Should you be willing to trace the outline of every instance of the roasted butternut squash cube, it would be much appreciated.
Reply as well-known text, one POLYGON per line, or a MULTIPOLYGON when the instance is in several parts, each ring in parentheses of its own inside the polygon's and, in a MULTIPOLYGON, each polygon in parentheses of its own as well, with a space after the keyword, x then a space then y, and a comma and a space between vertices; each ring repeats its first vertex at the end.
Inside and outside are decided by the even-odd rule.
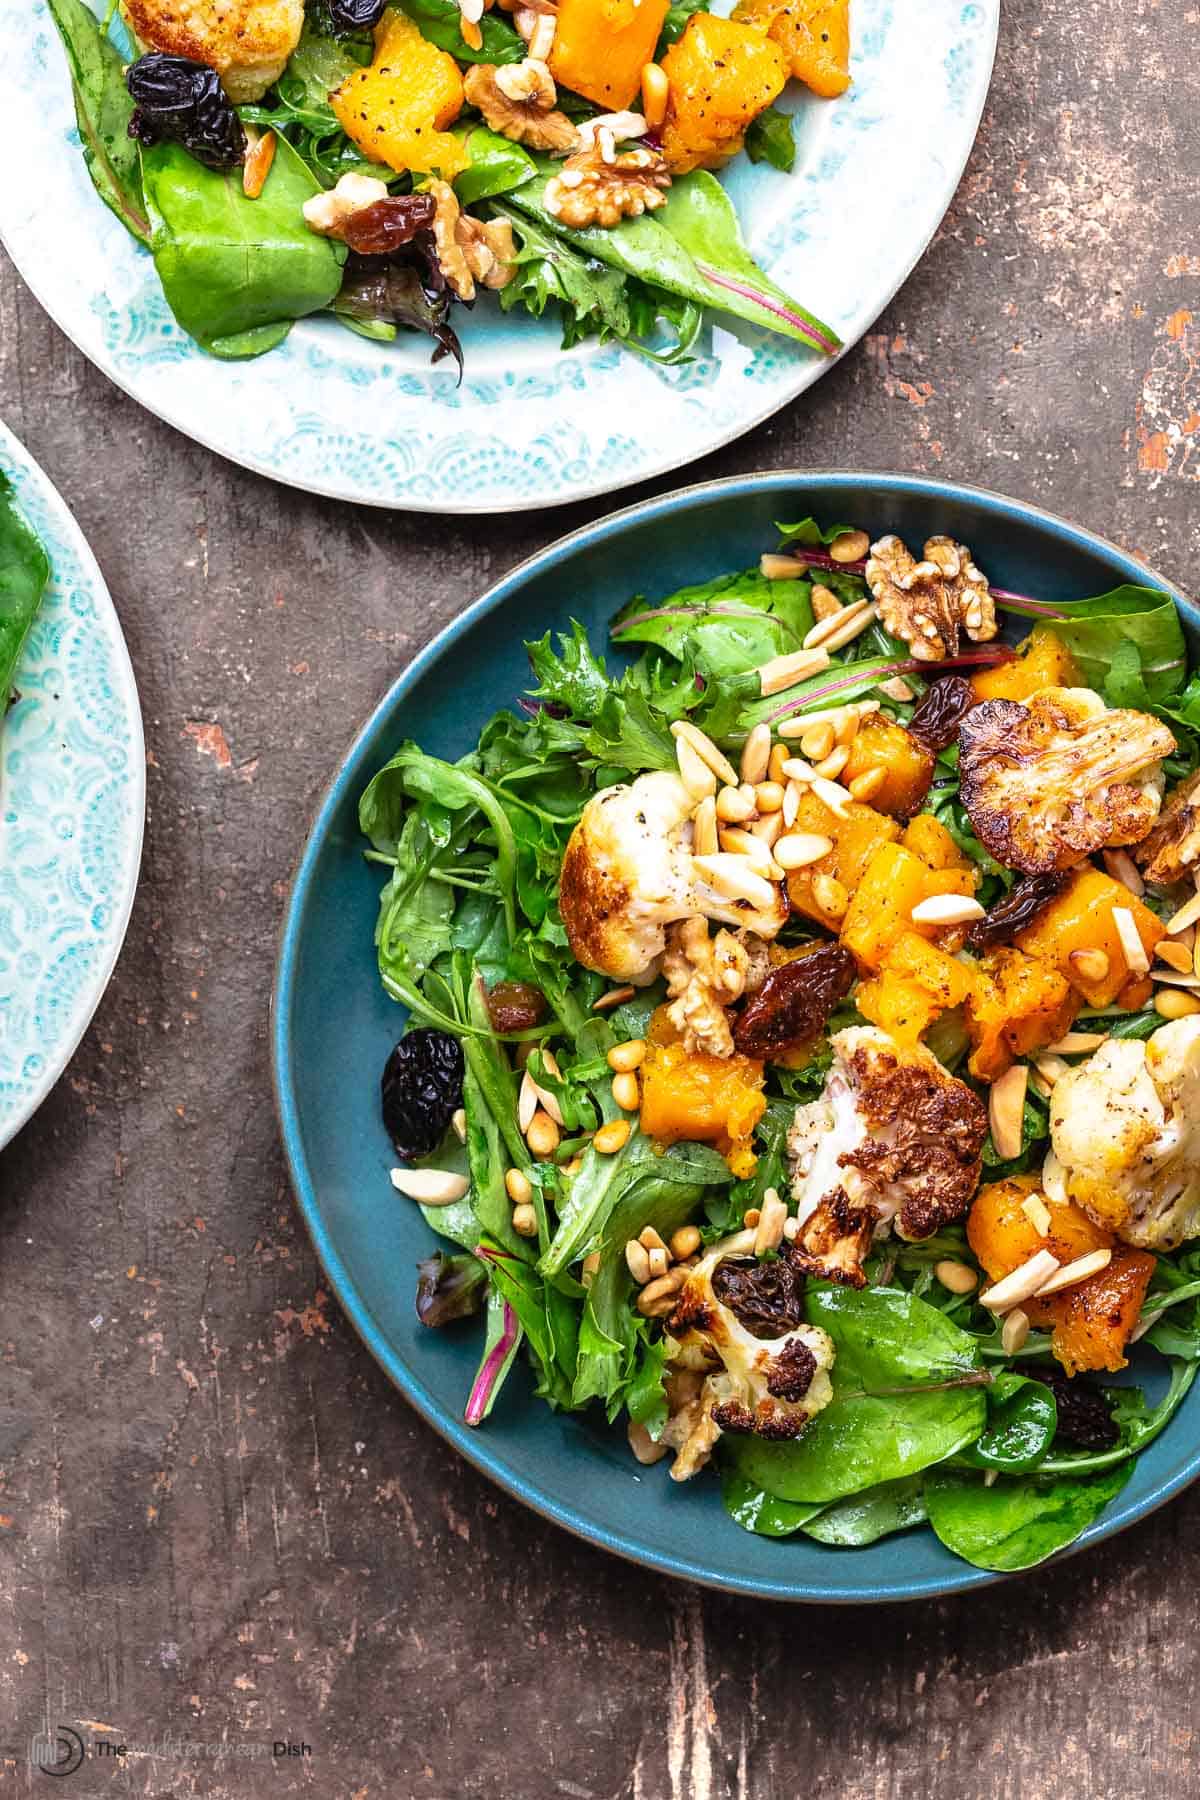
POLYGON ((974 892, 976 877, 973 867, 933 870, 910 850, 897 843, 887 843, 873 855, 853 893, 840 932, 841 939, 865 968, 878 969, 883 965, 893 944, 903 933, 913 933, 926 940, 943 939, 943 945, 952 943, 962 932, 914 922, 911 913, 920 902, 935 895, 955 893, 969 896, 974 892))
POLYGON ((975 1047, 969 1062, 970 1073, 978 1080, 994 1081, 1016 1060, 1059 1040, 1070 1028, 1080 1007, 1079 995, 1052 962, 1027 956, 1015 948, 1003 948, 984 956, 967 1008, 967 1028, 975 1047))
POLYGON ((757 25, 779 44, 788 60, 789 73, 822 97, 834 98, 843 93, 850 84, 849 63, 850 51, 849 0, 740 0, 733 17, 757 25))
POLYGON ((354 72, 329 98, 330 106, 347 134, 366 158, 399 172, 438 173, 449 180, 467 168, 470 159, 463 144, 444 129, 458 118, 464 102, 463 80, 453 57, 426 39, 407 14, 389 9, 376 29, 374 58, 370 66, 354 72))
POLYGON ((860 987, 855 997, 859 1012, 904 1042, 917 1039, 942 1012, 963 1004, 973 992, 976 978, 974 970, 912 929, 901 932, 887 950, 878 976, 860 987))
POLYGON ((813 885, 818 874, 835 878, 852 897, 875 851, 900 836, 897 823, 866 805, 850 801, 844 818, 839 818, 809 788, 803 791, 792 832, 822 835, 832 840, 833 849, 821 860, 788 876, 788 891, 793 909, 836 932, 841 925, 841 916, 824 909, 814 896, 813 885))
POLYGON ((906 825, 901 842, 934 870, 951 870, 970 871, 975 867, 969 858, 961 851, 947 828, 930 813, 919 813, 906 825))
POLYGON ((639 91, 643 66, 652 60, 669 6, 669 0, 560 0, 557 11, 557 27, 548 65, 556 82, 586 97, 606 111, 619 111, 629 108, 639 91))
POLYGON ((652 1030, 646 1058, 642 1066, 642 1095, 640 1121, 643 1132, 664 1146, 683 1139, 714 1143, 727 1153, 746 1149, 765 1108, 763 1062, 736 1054, 726 1059, 705 1053, 688 1053, 681 1041, 661 1041, 663 1033, 652 1030))
POLYGON ((787 80, 785 53, 755 26, 697 11, 661 61, 670 86, 667 116, 661 133, 662 153, 671 172, 678 175, 696 168, 718 168, 741 148, 745 131, 754 118, 777 99, 787 80))
POLYGON ((935 760, 931 752, 903 726, 878 714, 864 717, 851 743, 849 758, 841 777, 844 784, 880 769, 884 774, 884 784, 870 796, 870 804, 883 813, 903 819, 909 819, 924 802, 931 783, 935 760))
POLYGON ((1034 1172, 983 1186, 972 1205, 967 1222, 967 1241, 992 1282, 1000 1280, 1040 1250, 1047 1250, 1064 1264, 1099 1248, 1112 1248, 1112 1260, 1099 1274, 1047 1298, 1023 1302, 1023 1309, 1036 1329, 1050 1329, 1052 1353, 1069 1374, 1090 1370, 1116 1371, 1126 1365, 1125 1348, 1136 1325, 1155 1265, 1154 1256, 1121 1244, 1071 1201, 1055 1202, 1042 1195, 1051 1217, 1048 1232, 1043 1235, 1022 1204, 1031 1194, 1040 1192, 1040 1173, 1034 1172))
POLYGON ((1068 646, 1051 627, 1040 625, 1018 646, 1015 660, 976 672, 970 679, 978 700, 1006 699, 1023 702, 1045 687, 1070 687, 1082 684, 1080 674, 1068 646))
POLYGON ((1014 944, 1029 955, 1052 963, 1092 1008, 1111 1005, 1131 977, 1113 916, 1114 906, 1129 909, 1149 960, 1165 931, 1158 917, 1117 880, 1088 865, 1074 872, 1067 886, 1037 915, 1032 924, 1014 935, 1014 944), (1093 972, 1089 959, 1072 961, 1073 953, 1101 951, 1106 962, 1106 973, 1093 972))

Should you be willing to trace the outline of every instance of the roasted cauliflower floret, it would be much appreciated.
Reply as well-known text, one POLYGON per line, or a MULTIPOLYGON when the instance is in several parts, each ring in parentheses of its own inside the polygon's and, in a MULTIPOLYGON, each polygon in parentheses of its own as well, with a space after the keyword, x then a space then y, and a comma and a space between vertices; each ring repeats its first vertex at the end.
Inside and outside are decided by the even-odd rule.
POLYGON ((722 1432, 752 1434, 778 1441, 795 1438, 832 1398, 830 1376, 836 1350, 826 1331, 803 1321, 804 1277, 786 1257, 762 1264, 747 1255, 753 1234, 741 1234, 714 1246, 690 1274, 668 1323, 669 1367, 702 1373, 702 1386, 670 1420, 662 1439, 678 1452, 671 1473, 675 1480, 687 1479, 705 1464, 722 1432))
POLYGON ((1152 831, 1137 846, 1133 854, 1147 881, 1156 886, 1169 887, 1200 872, 1200 769, 1172 791, 1152 831))
POLYGON ((917 1241, 964 1215, 978 1185, 987 1124, 985 1108, 969 1087, 948 1073, 923 1043, 900 1044, 875 1027, 851 1027, 833 1035, 834 1058, 821 1099, 798 1108, 788 1139, 799 1230, 790 1250, 803 1266, 828 1278, 861 1287, 864 1281, 861 1265, 875 1235, 891 1222, 900 1237, 917 1241))
POLYGON ((304 0, 122 0, 122 12, 133 34, 146 48, 199 61, 217 71, 229 98, 238 105, 257 101, 280 76, 298 43, 304 23, 304 0))
POLYGON ((1153 716, 1132 710, 1111 710, 1089 689, 1047 688, 1024 704, 1006 700, 988 701, 970 710, 959 727, 961 796, 977 835, 991 854, 1008 867, 1035 874, 1066 870, 1103 847, 1134 844, 1143 839, 1158 817, 1163 787, 1161 760, 1176 747, 1172 733, 1153 716))
POLYGON ((1062 1192, 1123 1241, 1142 1248, 1169 1250, 1200 1234, 1200 1015, 1166 1023, 1146 1041, 1110 1039, 1087 1061, 1062 1076, 1053 1089, 1050 1119, 1052 1149, 1042 1173, 1049 1193, 1062 1192))
POLYGON ((761 907, 721 897, 694 867, 692 855, 694 799, 677 774, 653 771, 597 793, 586 807, 569 840, 561 871, 559 905, 574 956, 582 965, 622 981, 649 979, 665 949, 667 926, 698 915, 774 939, 786 919, 787 906, 782 887, 772 888, 772 903, 761 907))

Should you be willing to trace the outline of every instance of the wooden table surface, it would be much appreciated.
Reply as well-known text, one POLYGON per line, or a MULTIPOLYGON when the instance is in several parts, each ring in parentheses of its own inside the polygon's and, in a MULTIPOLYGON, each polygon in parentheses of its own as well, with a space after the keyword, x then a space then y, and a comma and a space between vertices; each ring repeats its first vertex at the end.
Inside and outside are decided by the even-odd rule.
MULTIPOLYGON (((529 1800, 1006 1799, 1114 1800, 1195 1792, 1195 1600, 1200 1574, 1200 1492, 1088 1555, 969 1598, 876 1610, 792 1609, 733 1600, 643 1574, 545 1525, 477 1477, 394 1393, 332 1304, 288 1192, 269 1089, 266 1004, 290 870, 317 795, 366 712, 417 648, 485 586, 527 553, 618 501, 485 521, 377 514, 307 497, 241 472, 161 425, 107 382, 64 340, 6 264, 0 271, 0 412, 63 491, 95 549, 120 609, 140 683, 148 744, 149 815, 142 883, 127 944, 105 1002, 65 1078, 0 1164, 0 1794, 46 1793, 26 1754, 32 1732, 78 1720, 94 1751, 67 1793, 529 1800), (187 1754, 99 1758, 100 1741, 160 1746, 166 1737, 200 1746, 187 1754), (255 1757, 276 1740, 311 1746, 311 1756, 255 1757)), ((1193 0, 1007 0, 993 94, 967 176, 931 252, 874 330, 819 387, 760 431, 659 487, 768 467, 856 464, 958 477, 1048 505, 1134 549, 1187 588, 1195 569, 1200 255, 1200 11, 1193 0)))

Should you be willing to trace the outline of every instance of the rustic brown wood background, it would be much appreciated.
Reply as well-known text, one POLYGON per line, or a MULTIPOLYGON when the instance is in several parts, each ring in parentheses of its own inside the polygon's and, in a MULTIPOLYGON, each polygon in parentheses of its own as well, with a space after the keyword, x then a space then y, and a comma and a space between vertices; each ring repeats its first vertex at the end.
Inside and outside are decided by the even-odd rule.
MULTIPOLYGON (((142 884, 124 957, 87 1040, 52 1098, 0 1160, 0 1795, 47 1792, 25 1757, 31 1732, 77 1719, 95 1742, 308 1743, 313 1755, 280 1762, 91 1761, 64 1784, 69 1794, 320 1796, 325 1800, 781 1800, 929 1795, 929 1800, 1115 1800, 1196 1792, 1195 1659, 1200 1493, 1066 1566, 962 1600, 869 1612, 754 1605, 655 1579, 577 1543, 490 1489, 392 1391, 331 1303, 288 1194, 269 1092, 266 1005, 288 876, 316 797, 364 714, 420 644, 516 560, 614 502, 487 521, 380 515, 308 498, 240 472, 156 422, 83 361, 6 267, 0 268, 0 410, 73 505, 117 597, 141 685, 149 753, 149 816, 142 884)), ((1195 579, 1200 265, 1200 13, 1194 0, 1007 0, 992 99, 967 176, 936 244, 874 331, 816 390, 761 431, 695 467, 696 479, 770 467, 859 463, 957 476, 1047 504, 1137 550, 1186 587, 1195 579)))

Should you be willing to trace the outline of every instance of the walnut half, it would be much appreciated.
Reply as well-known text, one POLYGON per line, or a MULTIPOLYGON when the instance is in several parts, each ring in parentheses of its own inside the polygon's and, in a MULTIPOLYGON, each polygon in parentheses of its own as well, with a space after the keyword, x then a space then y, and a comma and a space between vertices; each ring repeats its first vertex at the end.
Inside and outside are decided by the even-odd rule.
POLYGON ((465 76, 464 91, 467 102, 478 109, 491 129, 513 141, 534 149, 562 155, 574 150, 578 142, 578 130, 562 111, 555 110, 558 92, 546 63, 529 57, 517 66, 474 65, 465 76))
POLYGON ((463 301, 474 300, 476 281, 491 289, 499 289, 506 285, 515 271, 516 254, 511 225, 507 220, 482 221, 462 212, 452 188, 445 181, 430 179, 427 191, 433 195, 437 206, 433 229, 439 267, 456 296, 463 301))
POLYGON ((865 571, 867 585, 878 604, 885 629, 909 644, 916 660, 940 661, 958 654, 962 630, 975 643, 996 637, 997 624, 987 579, 975 565, 967 548, 944 535, 932 536, 924 545, 923 560, 918 563, 898 536, 888 534, 871 547, 865 571))
POLYGON ((547 210, 569 228, 582 229, 595 225, 612 228, 624 217, 637 217, 664 205, 671 178, 661 154, 644 146, 606 159, 603 143, 596 143, 569 158, 560 172, 547 183, 544 199, 547 210))

